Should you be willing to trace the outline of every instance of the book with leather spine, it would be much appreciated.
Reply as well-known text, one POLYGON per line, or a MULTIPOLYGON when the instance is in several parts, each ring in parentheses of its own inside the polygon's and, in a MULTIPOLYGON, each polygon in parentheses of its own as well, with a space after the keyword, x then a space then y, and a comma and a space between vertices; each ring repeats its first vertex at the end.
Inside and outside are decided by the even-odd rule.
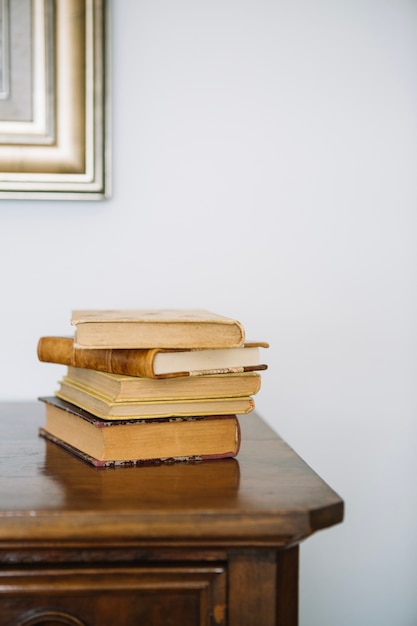
POLYGON ((75 344, 80 347, 89 348, 163 348, 167 349, 198 348, 226 348, 239 347, 244 344, 245 334, 242 324, 237 320, 203 310, 159 309, 139 309, 135 310, 73 310, 70 323, 75 327, 75 344))
POLYGON ((188 419, 169 419, 120 421, 105 421, 78 407, 54 397, 39 397, 46 405, 46 416, 45 425, 39 428, 39 434, 57 444, 96 467, 120 465, 135 465, 155 462, 192 461, 233 457, 237 455, 240 447, 240 426, 236 415, 218 415, 188 419))
POLYGON ((76 346, 73 337, 46 336, 39 338, 37 352, 39 361, 117 374, 150 378, 161 378, 193 376, 220 373, 230 373, 266 370, 268 365, 262 363, 261 350, 269 347, 268 342, 248 341, 240 348, 212 349, 171 350, 157 348, 141 349, 103 349, 81 348, 76 346))

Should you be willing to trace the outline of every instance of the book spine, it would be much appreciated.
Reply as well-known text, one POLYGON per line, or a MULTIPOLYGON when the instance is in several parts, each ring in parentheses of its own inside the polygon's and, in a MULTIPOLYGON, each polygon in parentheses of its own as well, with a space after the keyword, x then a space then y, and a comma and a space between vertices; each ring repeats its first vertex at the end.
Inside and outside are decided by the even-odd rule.
POLYGON ((91 369, 109 373, 152 378, 160 378, 154 375, 153 362, 157 350, 137 349, 133 350, 125 349, 85 349, 75 347, 73 339, 65 337, 42 337, 38 343, 38 357, 40 361, 87 369, 91 369))
POLYGON ((71 338, 61 337, 41 337, 38 342, 37 351, 38 359, 43 362, 47 362, 61 364, 69 366, 74 366, 73 347, 73 341, 71 338))

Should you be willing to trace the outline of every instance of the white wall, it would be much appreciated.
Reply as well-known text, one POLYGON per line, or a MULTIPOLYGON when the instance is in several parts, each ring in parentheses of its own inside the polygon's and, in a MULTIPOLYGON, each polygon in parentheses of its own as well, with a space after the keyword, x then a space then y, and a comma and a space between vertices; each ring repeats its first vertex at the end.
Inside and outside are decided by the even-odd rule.
POLYGON ((416 341, 417 4, 411 0, 159 0, 118 0, 113 3, 114 195, 107 203, 0 202, 1 330, 0 399, 28 400, 53 391, 62 368, 37 362, 36 345, 41 334, 68 333, 70 309, 85 307, 202 307, 240 318, 251 337, 270 341, 269 368, 256 401, 259 412, 347 501, 344 524, 313 536, 301 547, 301 626, 413 626, 417 623, 416 466, 416 341))

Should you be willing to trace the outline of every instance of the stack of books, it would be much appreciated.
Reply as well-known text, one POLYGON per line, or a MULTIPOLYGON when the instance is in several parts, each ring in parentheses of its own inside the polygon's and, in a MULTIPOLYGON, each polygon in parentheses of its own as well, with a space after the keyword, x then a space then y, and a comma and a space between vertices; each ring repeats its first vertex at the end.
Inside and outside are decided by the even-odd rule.
POLYGON ((73 337, 41 337, 38 343, 38 357, 40 361, 65 365, 67 370, 53 396, 41 397, 46 409, 46 424, 39 429, 41 434, 97 467, 175 461, 235 457, 241 444, 238 415, 251 412, 254 408, 254 395, 260 390, 261 371, 268 367, 261 360, 261 349, 269 347, 266 342, 247 342, 242 324, 234 319, 200 310, 173 310, 91 311, 73 311, 71 321, 76 330, 73 337))

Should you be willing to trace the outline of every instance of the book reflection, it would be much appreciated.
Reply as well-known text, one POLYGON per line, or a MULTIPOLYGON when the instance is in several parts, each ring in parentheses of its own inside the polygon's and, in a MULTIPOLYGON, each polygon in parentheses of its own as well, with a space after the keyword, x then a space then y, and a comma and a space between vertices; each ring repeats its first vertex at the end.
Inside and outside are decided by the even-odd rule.
POLYGON ((141 510, 159 506, 163 501, 164 507, 181 503, 181 507, 188 508, 196 507, 207 509, 212 502, 216 507, 229 506, 237 500, 240 478, 239 462, 234 458, 218 459, 199 462, 182 462, 162 464, 144 465, 137 467, 95 468, 54 443, 46 440, 45 455, 45 463, 42 473, 62 489, 64 508, 80 510, 102 509, 141 510))

